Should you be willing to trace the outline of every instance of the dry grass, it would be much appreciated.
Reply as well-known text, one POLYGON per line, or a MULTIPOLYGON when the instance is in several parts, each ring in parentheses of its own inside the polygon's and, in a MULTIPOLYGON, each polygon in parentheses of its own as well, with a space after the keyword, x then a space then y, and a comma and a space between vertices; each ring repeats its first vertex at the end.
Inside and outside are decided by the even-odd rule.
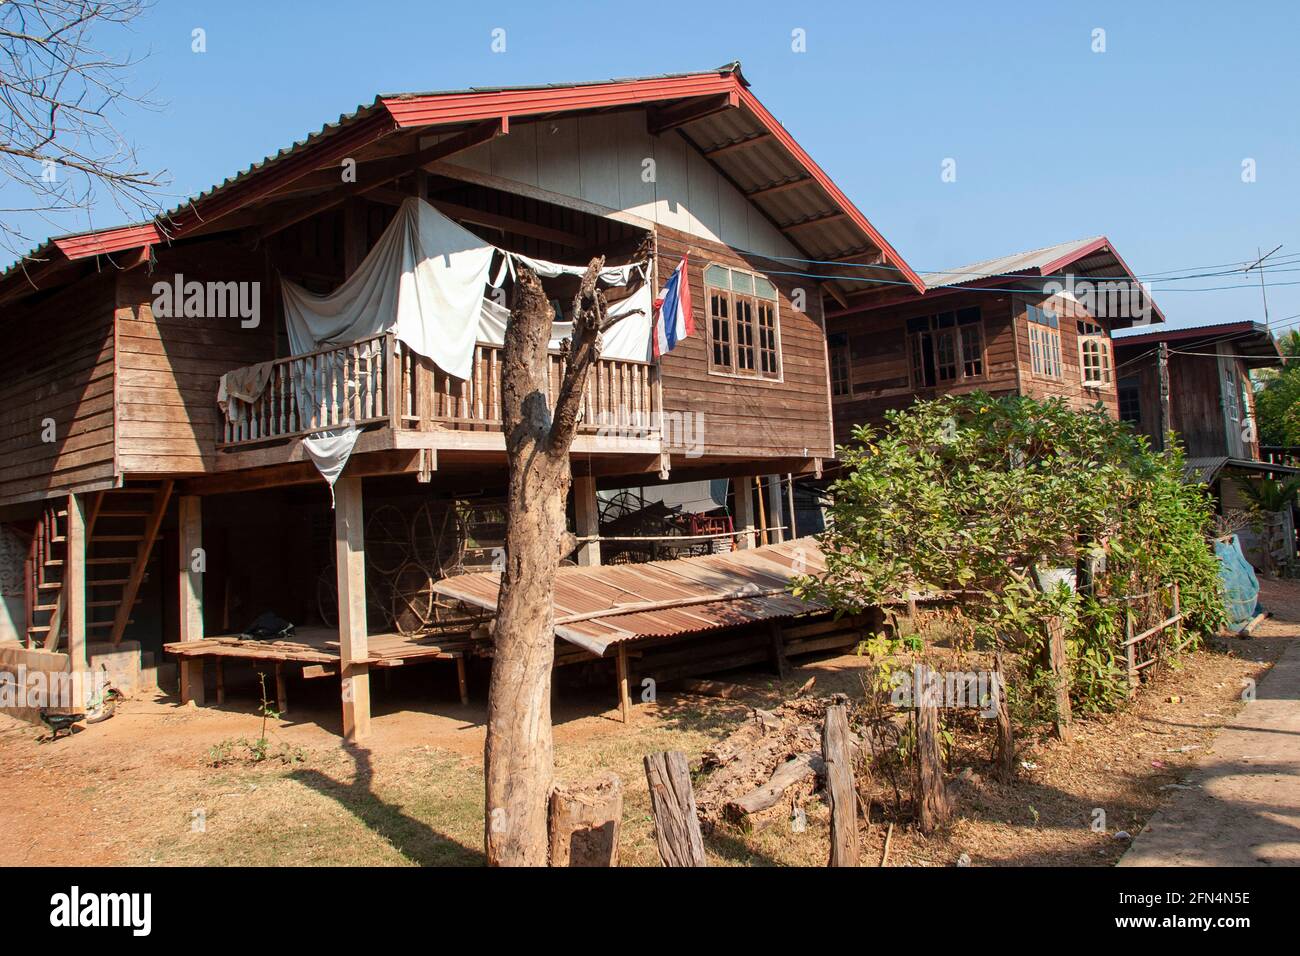
MULTIPOLYGON (((256 720, 242 709, 188 711, 161 700, 129 702, 114 720, 55 745, 37 744, 38 730, 10 722, 0 729, 0 828, 9 836, 0 852, 0 864, 45 863, 225 865, 474 865, 482 862, 481 709, 470 708, 451 717, 410 712, 383 717, 368 749, 342 748, 328 731, 306 719, 277 728, 271 742, 302 758, 212 767, 208 752, 215 744, 255 733, 256 720), (205 828, 192 824, 201 809, 205 828)), ((1070 745, 1046 739, 1023 740, 1022 759, 1033 765, 1012 786, 998 786, 986 774, 990 730, 979 727, 958 732, 951 768, 955 776, 971 767, 973 779, 955 781, 958 816, 948 831, 926 838, 901 821, 893 838, 889 865, 952 865, 963 852, 976 865, 1110 865, 1128 845, 1112 835, 1121 828, 1135 833, 1223 723, 1239 709, 1242 679, 1257 678, 1299 632, 1300 584, 1270 584, 1266 598, 1284 619, 1267 623, 1257 641, 1218 641, 1154 681, 1128 710, 1103 720, 1082 720, 1070 745), (1089 827, 1094 807, 1105 809, 1108 833, 1096 833, 1089 827)), ((626 865, 658 865, 641 757, 655 750, 681 749, 693 760, 747 716, 750 705, 769 705, 815 675, 815 693, 859 692, 864 660, 847 655, 798 668, 782 687, 761 673, 737 677, 753 690, 744 702, 664 694, 658 703, 637 706, 629 729, 585 701, 567 703, 557 725, 557 776, 569 780, 612 769, 625 783, 621 855, 626 865)), ((786 810, 773 810, 753 829, 719 828, 705 838, 712 865, 825 865, 829 848, 828 817, 817 798, 809 802, 806 829, 795 833, 786 810)), ((879 864, 885 835, 882 800, 872 806, 872 822, 863 831, 864 864, 879 864)))

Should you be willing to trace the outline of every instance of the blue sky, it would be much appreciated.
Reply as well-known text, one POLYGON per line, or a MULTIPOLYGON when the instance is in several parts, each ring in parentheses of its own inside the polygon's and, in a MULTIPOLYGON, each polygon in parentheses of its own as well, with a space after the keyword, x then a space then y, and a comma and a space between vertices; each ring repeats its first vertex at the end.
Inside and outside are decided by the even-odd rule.
MULTIPOLYGON (((175 182, 163 205, 219 181, 382 92, 567 81, 697 70, 740 59, 755 92, 913 266, 925 272, 1084 236, 1106 233, 1139 275, 1247 261, 1258 247, 1300 257, 1300 74, 1294 50, 1300 35, 1300 5, 1293 3, 947 3, 903 4, 751 2, 686 5, 481 2, 158 2, 119 44, 146 57, 137 69, 138 85, 163 102, 156 112, 131 111, 119 123, 147 166, 166 169, 175 182), (207 53, 191 52, 191 30, 206 30, 207 53), (506 30, 506 52, 491 52, 491 30, 506 30), (1242 160, 1254 159, 1257 181, 1242 183, 1242 160), (942 182, 941 163, 956 159, 956 182, 942 182), (790 49, 794 29, 806 31, 807 52, 790 49), (1093 53, 1093 30, 1105 29, 1105 53, 1093 53)), ((1156 284, 1156 297, 1173 324, 1263 318, 1258 281, 1241 275, 1156 284), (1171 291, 1241 285, 1230 291, 1171 291)), ((1300 258, 1269 273, 1269 307, 1273 321, 1300 320, 1300 258)), ((41 236, 85 228, 85 217, 22 225, 41 236)), ((100 208, 94 226, 116 224, 116 209, 100 208)))

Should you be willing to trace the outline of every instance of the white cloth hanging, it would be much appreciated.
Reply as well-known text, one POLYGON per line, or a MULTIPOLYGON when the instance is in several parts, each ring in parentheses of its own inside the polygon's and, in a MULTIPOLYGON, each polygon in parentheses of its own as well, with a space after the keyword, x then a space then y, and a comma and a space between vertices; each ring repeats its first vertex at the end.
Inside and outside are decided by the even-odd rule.
POLYGON ((430 358, 446 372, 462 379, 470 376, 480 308, 495 248, 437 211, 425 201, 413 197, 403 201, 393 221, 357 269, 338 289, 327 295, 316 295, 287 279, 282 282, 287 329, 292 353, 296 355, 332 345, 346 344, 389 331, 416 353, 430 358))
MULTIPOLYGON (((652 310, 653 304, 652 290, 648 284, 644 284, 629 296, 609 306, 608 317, 618 319, 602 336, 601 358, 616 360, 651 361, 652 310)), ((485 297, 481 311, 478 334, 479 341, 489 344, 502 345, 510 310, 485 297)), ((556 321, 552 326, 549 348, 556 351, 572 333, 572 321, 556 321)))
POLYGON ((327 482, 330 490, 332 510, 335 504, 334 485, 346 466, 361 432, 350 420, 342 427, 314 433, 302 439, 303 447, 327 482))

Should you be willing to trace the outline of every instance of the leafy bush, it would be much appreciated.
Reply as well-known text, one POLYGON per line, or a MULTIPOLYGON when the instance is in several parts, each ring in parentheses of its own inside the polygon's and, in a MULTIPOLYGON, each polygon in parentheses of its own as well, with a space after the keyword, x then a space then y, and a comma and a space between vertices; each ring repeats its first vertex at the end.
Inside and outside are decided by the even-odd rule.
POLYGON ((1040 649, 1047 616, 1058 616, 1068 629, 1075 692, 1085 707, 1107 708, 1117 703, 1119 641, 1125 614, 1107 599, 1178 581, 1189 628, 1209 631, 1224 620, 1217 563, 1207 543, 1213 511, 1204 487, 1184 483, 1182 452, 1156 453, 1129 427, 1108 417, 1102 409, 1074 412, 1062 401, 976 394, 945 396, 890 413, 887 428, 858 427, 855 444, 839 449, 844 475, 833 485, 829 528, 821 537, 828 569, 822 577, 800 579, 796 590, 846 611, 903 600, 910 594, 960 591, 964 609, 982 646, 1002 645, 1027 653, 1040 649), (1099 566, 1092 576, 1092 589, 1077 593, 1066 587, 1041 588, 1034 569, 1099 566))

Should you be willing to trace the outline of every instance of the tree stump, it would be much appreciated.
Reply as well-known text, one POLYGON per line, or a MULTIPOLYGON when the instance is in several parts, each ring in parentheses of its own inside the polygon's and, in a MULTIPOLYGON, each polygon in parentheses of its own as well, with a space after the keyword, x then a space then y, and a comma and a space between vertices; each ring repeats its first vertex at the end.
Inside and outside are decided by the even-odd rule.
POLYGON ((707 866, 687 761, 683 752, 674 751, 649 754, 643 759, 650 792, 657 847, 663 864, 669 867, 707 866))
POLYGON ((995 776, 1002 783, 1010 783, 1015 777, 1015 746, 1006 688, 1006 677, 1001 650, 994 653, 994 677, 996 688, 996 711, 997 733, 994 751, 995 776))
POLYGON ((951 806, 943 778, 941 745, 939 734, 939 713, 935 694, 930 689, 939 676, 923 665, 918 668, 919 686, 914 691, 916 742, 915 800, 920 828, 926 835, 948 822, 951 814, 951 806))
POLYGON ((555 867, 613 867, 619 864, 619 837, 623 805, 623 792, 620 778, 612 773, 606 773, 584 782, 557 785, 551 794, 548 814, 549 864, 555 867))
POLYGON ((842 705, 832 705, 827 708, 823 726, 822 747, 826 776, 826 791, 830 801, 831 821, 829 866, 859 866, 859 836, 857 822, 857 800, 854 782, 853 757, 846 707, 842 705))

